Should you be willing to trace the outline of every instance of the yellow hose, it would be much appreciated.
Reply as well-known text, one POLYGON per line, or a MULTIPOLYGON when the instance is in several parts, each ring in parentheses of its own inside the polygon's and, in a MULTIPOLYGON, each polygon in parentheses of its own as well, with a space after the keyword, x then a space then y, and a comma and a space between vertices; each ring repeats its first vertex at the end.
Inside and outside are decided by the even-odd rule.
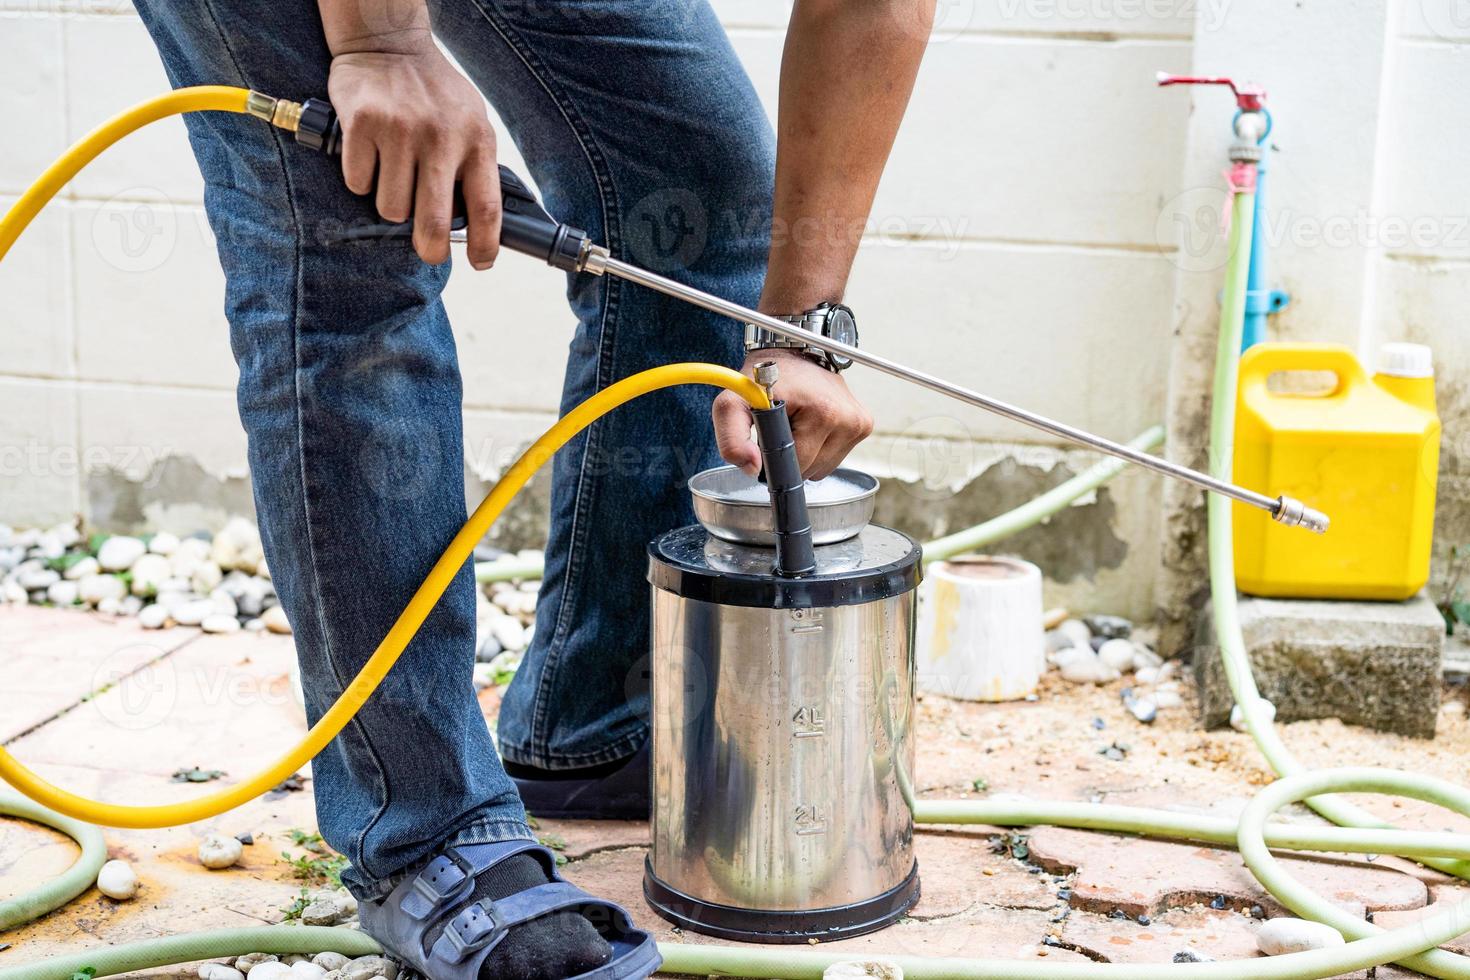
MULTIPOLYGON (((518 491, 555 452, 596 419, 631 400, 655 390, 686 383, 708 384, 732 390, 758 409, 771 407, 765 391, 753 380, 729 368, 712 364, 686 363, 656 367, 613 384, 570 411, 535 442, 501 478, 449 544, 378 647, 333 706, 312 727, 302 741, 265 770, 232 787, 192 800, 168 805, 134 806, 104 803, 79 796, 47 782, 0 747, 0 777, 27 796, 61 814, 98 825, 129 828, 157 828, 187 824, 217 816, 274 788, 318 754, 348 723, 387 675, 482 537, 518 491)), ((227 87, 181 89, 132 108, 90 133, 59 158, 0 220, 0 259, 33 217, 67 181, 108 146, 139 127, 172 114, 202 110, 246 111, 247 90, 227 87)))
POLYGON ((79 140, 45 170, 0 220, 0 260, 4 257, 22 231, 65 184, 104 150, 128 134, 148 124, 169 116, 195 111, 212 110, 244 113, 251 93, 248 89, 226 86, 201 86, 179 89, 136 105, 107 121, 79 140))

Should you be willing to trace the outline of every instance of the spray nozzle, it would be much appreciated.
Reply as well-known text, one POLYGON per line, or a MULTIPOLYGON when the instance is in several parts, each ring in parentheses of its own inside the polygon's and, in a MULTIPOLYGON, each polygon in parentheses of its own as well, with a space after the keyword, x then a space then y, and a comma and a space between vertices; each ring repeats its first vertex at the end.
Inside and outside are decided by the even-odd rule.
POLYGON ((1330 521, 1327 515, 1309 507, 1294 498, 1283 495, 1277 499, 1277 505, 1271 514, 1274 520, 1286 526, 1301 527, 1319 534, 1325 533, 1329 526, 1330 521))

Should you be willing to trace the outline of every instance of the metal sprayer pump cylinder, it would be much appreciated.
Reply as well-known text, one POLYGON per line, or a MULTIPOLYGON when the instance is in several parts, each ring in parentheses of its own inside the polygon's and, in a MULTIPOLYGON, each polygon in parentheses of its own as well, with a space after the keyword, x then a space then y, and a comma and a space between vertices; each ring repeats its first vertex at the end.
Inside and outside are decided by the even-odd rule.
POLYGON ((801 942, 862 934, 889 925, 919 898, 910 791, 913 763, 914 639, 920 548, 901 532, 867 523, 875 480, 846 470, 805 488, 812 524, 831 529, 814 548, 814 568, 800 578, 781 574, 770 530, 739 511, 772 507, 765 487, 729 466, 692 478, 704 524, 670 531, 650 544, 649 579, 653 593, 652 658, 653 819, 644 895, 656 912, 686 928, 736 941, 801 942), (824 512, 847 514, 845 527, 824 512))

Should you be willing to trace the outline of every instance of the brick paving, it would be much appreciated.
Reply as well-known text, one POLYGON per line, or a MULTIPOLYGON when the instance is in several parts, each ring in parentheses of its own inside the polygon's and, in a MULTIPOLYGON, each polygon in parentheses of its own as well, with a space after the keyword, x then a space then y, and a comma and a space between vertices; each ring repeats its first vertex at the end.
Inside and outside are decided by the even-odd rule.
MULTIPOLYGON (((146 632, 131 623, 80 612, 0 606, 0 741, 43 775, 75 791, 120 803, 184 799, 215 786, 171 782, 175 769, 197 766, 243 776, 272 760, 304 731, 304 719, 289 691, 290 638, 263 635, 203 636, 193 631, 146 632)), ((1061 961, 1156 962, 1188 949, 1223 959, 1255 957, 1253 905, 1268 916, 1282 911, 1257 887, 1232 850, 1051 828, 1014 832, 974 827, 922 829, 917 839, 924 895, 908 919, 875 935, 829 945, 857 955, 902 954, 1061 961)), ((917 785, 927 798, 1021 797, 1109 802, 1233 814, 1269 776, 1246 736, 1233 732, 1200 732, 1188 703, 1143 728, 1123 710, 1115 688, 1068 687, 1048 678, 1036 702, 981 706, 928 697, 920 705, 917 785)), ((276 922, 301 887, 279 852, 292 850, 291 830, 315 830, 309 791, 278 794, 197 826, 157 831, 107 831, 110 852, 133 863, 144 885, 137 900, 118 904, 92 890, 60 912, 0 937, 0 967, 93 944, 123 942, 172 932, 276 922), (193 857, 198 838, 211 831, 256 835, 239 868, 208 872, 193 857)), ((1292 872, 1344 907, 1386 926, 1412 921, 1435 902, 1463 899, 1470 888, 1402 860, 1300 856, 1287 859, 1292 872)), ((1461 689, 1449 691, 1435 741, 1421 741, 1313 721, 1284 726, 1286 740, 1307 764, 1397 765, 1460 780, 1470 738, 1461 689)), ((645 909, 639 884, 649 836, 646 823, 545 821, 539 831, 562 849, 569 878, 626 906, 662 939, 709 942, 677 931, 645 909)), ((0 819, 0 897, 19 893, 68 865, 75 849, 56 833, 0 819)), ((1470 823, 1416 803, 1371 799, 1359 801, 1405 826, 1465 829, 1470 823)), ((1379 968, 1374 980, 1412 975, 1396 968, 1379 968)), ((153 971, 153 977, 193 977, 189 970, 153 971)), ((490 690, 481 699, 492 716, 499 697, 490 690)), ((1470 936, 1451 947, 1470 950, 1470 936)))

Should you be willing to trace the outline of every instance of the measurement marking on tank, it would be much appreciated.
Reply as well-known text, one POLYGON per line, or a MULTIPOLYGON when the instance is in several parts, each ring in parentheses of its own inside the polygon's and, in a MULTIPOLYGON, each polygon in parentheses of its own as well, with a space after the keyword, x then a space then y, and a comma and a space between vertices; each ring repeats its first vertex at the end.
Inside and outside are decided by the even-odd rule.
POLYGON ((800 836, 818 835, 827 833, 828 828, 825 810, 821 805, 812 804, 810 805, 799 805, 795 808, 794 821, 795 833, 800 836))
POLYGON ((813 609, 793 609, 790 613, 793 624, 790 628, 790 633, 800 635, 820 633, 824 630, 824 618, 821 610, 813 609))
POLYGON ((804 705, 797 708, 793 716, 793 733, 795 738, 821 737, 825 735, 825 719, 822 707, 811 705, 804 705))

